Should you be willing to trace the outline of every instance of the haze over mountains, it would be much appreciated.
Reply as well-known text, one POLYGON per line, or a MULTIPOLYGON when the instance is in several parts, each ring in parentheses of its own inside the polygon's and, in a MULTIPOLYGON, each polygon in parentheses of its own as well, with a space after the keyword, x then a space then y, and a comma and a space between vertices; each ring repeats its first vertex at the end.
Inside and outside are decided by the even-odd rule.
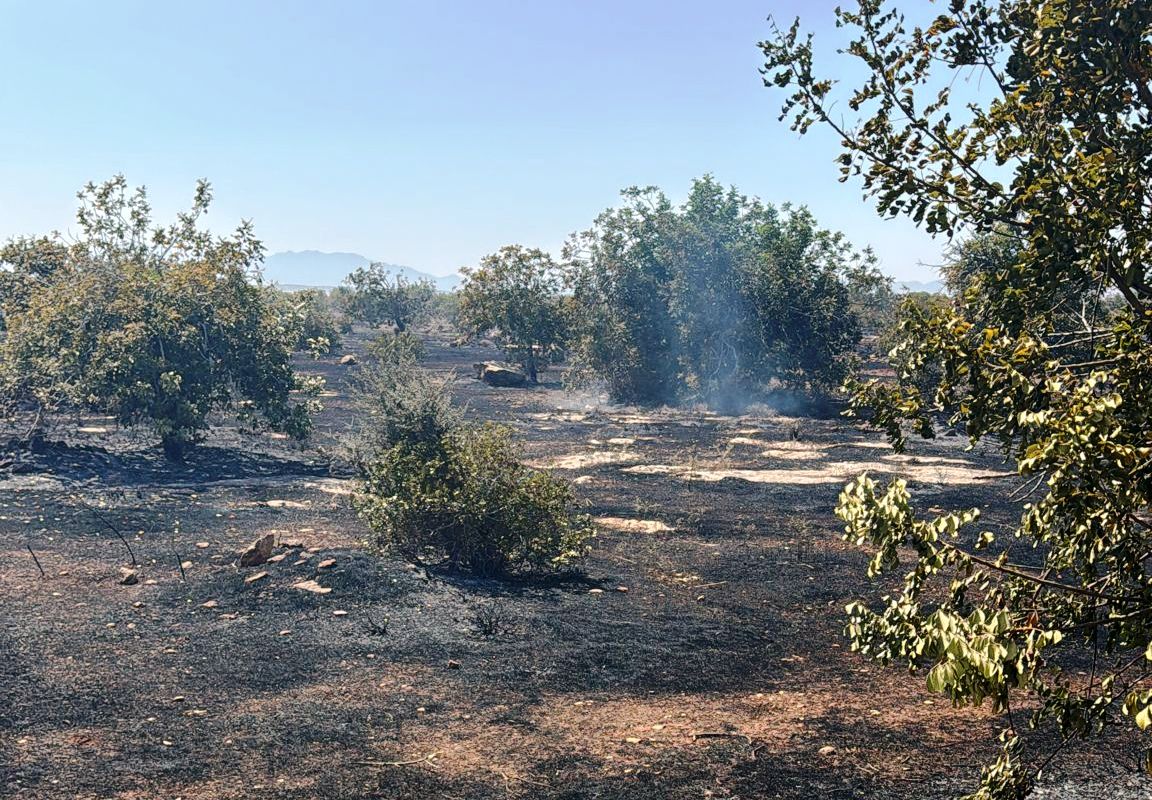
MULTIPOLYGON (((354 253, 307 250, 279 252, 269 255, 264 260, 264 278, 285 288, 297 286, 330 288, 340 285, 346 276, 357 268, 372 263, 373 259, 354 253)), ((437 276, 407 266, 384 263, 386 269, 411 281, 426 279, 432 281, 440 291, 450 291, 460 284, 460 275, 437 276)))

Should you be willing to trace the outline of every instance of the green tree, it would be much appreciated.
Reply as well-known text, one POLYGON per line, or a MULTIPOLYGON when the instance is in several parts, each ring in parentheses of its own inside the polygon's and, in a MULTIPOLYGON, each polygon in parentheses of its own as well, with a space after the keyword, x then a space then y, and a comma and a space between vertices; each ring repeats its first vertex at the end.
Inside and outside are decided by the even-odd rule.
POLYGON ((130 194, 123 176, 99 185, 89 184, 80 194, 80 237, 70 244, 57 236, 13 241, 0 251, 0 263, 8 267, 2 301, 7 332, 0 344, 0 393, 31 410, 37 423, 44 414, 66 409, 86 409, 114 415, 123 425, 149 424, 161 438, 166 454, 175 459, 208 428, 208 414, 215 410, 231 410, 249 424, 264 424, 302 438, 309 431, 314 381, 304 387, 290 363, 294 335, 260 285, 258 269, 263 249, 245 222, 232 237, 216 238, 197 226, 212 197, 207 182, 199 183, 193 207, 169 227, 153 227, 144 190, 130 194))
POLYGON ((344 311, 351 319, 363 322, 373 327, 391 323, 401 334, 428 315, 436 289, 430 280, 410 281, 401 274, 392 274, 384 264, 373 263, 367 266, 358 268, 345 279, 344 290, 339 296, 344 305, 344 311))
POLYGON ((463 331, 472 338, 492 333, 509 360, 519 363, 532 383, 537 383, 539 366, 549 362, 565 342, 567 328, 562 299, 563 279, 558 267, 550 255, 540 250, 511 245, 483 258, 476 269, 463 269, 464 282, 459 291, 458 320, 463 331))
POLYGON ((695 181, 686 203, 677 208, 656 188, 625 190, 623 206, 603 212, 589 231, 572 237, 565 250, 578 313, 575 339, 578 361, 606 381, 615 400, 648 404, 675 403, 693 398, 724 405, 774 383, 820 392, 840 383, 849 354, 860 334, 857 316, 849 306, 852 285, 863 296, 871 279, 883 286, 867 254, 856 255, 840 235, 820 229, 807 210, 767 206, 707 177, 695 181))
POLYGON ((979 529, 976 508, 920 519, 903 480, 881 488, 865 475, 845 488, 838 510, 851 540, 874 548, 871 574, 890 572, 911 552, 911 568, 897 593, 850 606, 848 631, 856 650, 927 672, 928 686, 959 704, 990 703, 1005 712, 1004 753, 984 772, 976 798, 1019 798, 1027 795, 1048 759, 1071 742, 1127 720, 1143 731, 1152 725, 1152 581, 1148 569, 1152 543, 1152 406, 1146 400, 1152 369, 1152 206, 1148 199, 1152 111, 1152 6, 1142 0, 955 0, 926 27, 913 27, 886 5, 869 0, 838 14, 838 22, 858 33, 847 52, 862 62, 868 76, 848 96, 846 106, 861 113, 859 124, 841 122, 834 83, 814 74, 812 42, 794 25, 763 44, 766 83, 790 90, 782 115, 802 132, 816 124, 831 126, 841 138, 843 177, 860 176, 883 214, 906 214, 932 232, 958 238, 994 235, 994 269, 987 269, 989 251, 960 251, 986 287, 964 301, 911 315, 903 322, 904 381, 857 384, 857 404, 902 447, 905 421, 931 437, 931 413, 946 408, 973 440, 996 438, 1039 494, 1022 502, 1019 522, 1007 533, 979 529), (977 73, 987 94, 977 102, 954 102, 955 77, 977 73), (1070 327, 1068 309, 1097 307, 1114 296, 1121 306, 1115 314, 1086 314, 1070 327), (1035 703, 1026 728, 1011 712, 1024 693, 1035 703), (915 386, 915 374, 929 368, 940 371, 933 392, 915 386), (1054 727, 1060 741, 1050 752, 1031 728, 1054 727))

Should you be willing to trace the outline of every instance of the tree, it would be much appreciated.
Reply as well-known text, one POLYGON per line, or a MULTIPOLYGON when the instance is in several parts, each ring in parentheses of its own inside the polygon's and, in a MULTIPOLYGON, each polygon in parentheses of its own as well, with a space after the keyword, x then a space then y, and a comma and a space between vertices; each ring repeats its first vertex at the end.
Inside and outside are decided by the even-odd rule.
POLYGON ((550 255, 540 250, 511 245, 483 258, 477 268, 462 270, 464 282, 459 291, 459 324, 468 336, 481 336, 494 332, 498 344, 509 359, 522 365, 529 380, 536 384, 540 365, 549 363, 566 339, 566 323, 562 298, 563 279, 558 267, 550 255))
POLYGON ((812 38, 800 36, 798 23, 763 44, 766 83, 791 90, 782 114, 802 133, 816 123, 832 127, 841 138, 842 177, 859 176, 884 215, 906 214, 930 231, 952 238, 996 236, 996 269, 976 268, 996 289, 910 316, 902 323, 906 369, 898 384, 858 383, 856 403, 902 447, 905 421, 931 437, 931 412, 947 408, 972 439, 996 438, 1039 496, 1023 499, 1019 521, 1007 534, 979 528, 976 508, 920 519, 903 480, 881 488, 865 475, 845 488, 838 510, 851 540, 874 548, 871 574, 891 571, 912 547, 912 566, 897 594, 850 606, 848 633, 860 652, 927 671, 928 686, 960 704, 990 703, 1006 713, 1003 754, 984 773, 975 798, 1018 798, 1026 796, 1049 759, 1072 741, 1126 720, 1143 731, 1152 725, 1152 582, 1149 578, 1152 411, 1146 393, 1152 374, 1152 205, 1149 201, 1149 154, 1152 150, 1152 6, 1142 0, 956 0, 926 27, 910 27, 899 13, 870 0, 837 19, 858 34, 846 52, 862 61, 868 76, 849 96, 847 106, 863 115, 860 124, 843 123, 833 111, 834 83, 814 75, 812 38), (958 107, 952 96, 955 75, 978 74, 988 96, 958 107), (1068 310, 1100 307, 1114 296, 1121 306, 1115 314, 1086 314, 1070 327, 1068 310), (1029 693, 1036 705, 1026 730, 1010 712, 1029 693), (940 370, 933 392, 915 386, 915 374, 928 367, 940 370), (1051 752, 1030 729, 1052 726, 1061 738, 1051 752), (1018 539, 1035 546, 1021 554, 1018 539))
POLYGON ((400 274, 392 274, 384 264, 373 263, 367 266, 358 268, 346 278, 341 296, 345 312, 350 318, 375 327, 385 324, 393 324, 398 332, 406 332, 410 326, 423 320, 428 314, 435 292, 432 282, 424 279, 412 282, 400 274))
POLYGON ((123 425, 149 424, 161 438, 166 454, 176 459, 207 430, 209 412, 229 409, 249 424, 264 424, 302 438, 309 431, 311 403, 307 397, 320 387, 297 379, 290 362, 294 337, 260 284, 257 268, 263 250, 246 222, 231 237, 215 238, 197 226, 211 199, 208 183, 199 183, 193 207, 168 228, 153 227, 144 189, 130 195, 122 175, 100 185, 89 184, 80 194, 80 238, 68 243, 58 236, 15 240, 0 250, 0 263, 8 267, 2 301, 7 332, 0 344, 0 393, 34 414, 34 430, 44 414, 69 408, 110 413, 123 425), (308 390, 298 398, 292 394, 303 387, 308 390))
POLYGON ((607 382, 615 400, 648 404, 676 403, 693 398, 729 408, 751 393, 773 384, 819 392, 839 383, 850 351, 860 336, 858 321, 849 306, 849 286, 868 292, 863 276, 877 275, 867 254, 856 255, 840 235, 820 229, 806 209, 774 208, 706 177, 695 181, 686 203, 676 208, 658 188, 625 190, 623 206, 603 212, 589 231, 572 237, 565 250, 579 319, 575 337, 578 360, 607 382))

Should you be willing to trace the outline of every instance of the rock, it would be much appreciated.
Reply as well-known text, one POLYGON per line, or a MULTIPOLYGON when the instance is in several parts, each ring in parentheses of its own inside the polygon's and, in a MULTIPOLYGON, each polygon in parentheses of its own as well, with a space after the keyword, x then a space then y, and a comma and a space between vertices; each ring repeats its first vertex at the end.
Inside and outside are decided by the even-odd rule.
POLYGON ((206 541, 195 542, 195 547, 199 549, 207 549, 210 545, 210 543, 206 541))
POLYGON ((348 612, 345 610, 339 609, 333 611, 333 616, 340 617, 347 616, 348 612))
POLYGON ((278 563, 286 558, 288 554, 286 553, 281 553, 267 558, 267 563, 278 563))
POLYGON ((332 592, 331 588, 322 586, 314 580, 305 580, 292 585, 292 588, 318 594, 326 594, 332 592))
POLYGON ((343 366, 351 366, 356 365, 358 361, 357 357, 353 354, 349 353, 341 357, 338 363, 343 366))
POLYGON ((244 584, 251 584, 268 577, 268 572, 262 571, 257 573, 250 575, 244 579, 244 584))
POLYGON ((139 578, 136 568, 121 567, 120 570, 120 576, 119 583, 122 585, 135 585, 139 583, 139 578))
POLYGON ((525 385, 527 381, 526 375, 516 368, 494 362, 482 362, 473 365, 478 379, 491 386, 498 387, 520 387, 525 385))
POLYGON ((256 566, 267 562, 271 556, 276 540, 276 534, 268 533, 253 542, 240 556, 238 564, 241 568, 256 566))
POLYGON ((629 587, 625 586, 617 586, 615 590, 619 593, 629 593, 629 587))
POLYGON ((324 570, 332 568, 336 565, 336 559, 330 558, 319 562, 316 566, 316 570, 324 570))
POLYGON ((201 607, 210 609, 218 607, 218 602, 215 600, 210 600, 201 604, 201 607))
POLYGON ((447 663, 447 667, 450 669, 460 669, 461 665, 459 661, 453 660, 450 659, 447 663))
POLYGON ((830 745, 825 745, 818 750, 818 753, 823 756, 829 756, 834 754, 837 752, 835 747, 830 745))

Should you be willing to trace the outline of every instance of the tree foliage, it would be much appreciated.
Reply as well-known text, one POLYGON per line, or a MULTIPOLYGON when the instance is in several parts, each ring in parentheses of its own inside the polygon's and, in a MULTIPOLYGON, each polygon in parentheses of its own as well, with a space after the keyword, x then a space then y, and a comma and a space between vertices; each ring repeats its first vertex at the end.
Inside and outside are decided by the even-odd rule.
POLYGON ((338 295, 343 305, 343 311, 350 319, 362 322, 373 327, 390 324, 402 333, 421 321, 428 315, 436 289, 430 280, 410 281, 401 274, 392 274, 384 264, 373 263, 367 266, 357 268, 345 280, 342 292, 338 295))
POLYGON ((303 386, 290 363, 296 330, 285 320, 258 281, 262 247, 246 222, 230 237, 216 238, 197 225, 212 199, 207 182, 199 183, 192 208, 167 227, 153 227, 145 190, 130 193, 123 176, 99 185, 90 184, 80 193, 79 238, 70 242, 57 235, 11 241, 0 252, 0 264, 5 265, 2 302, 6 333, 0 345, 0 390, 11 402, 39 416, 68 408, 110 413, 123 425, 147 424, 159 434, 167 454, 175 458, 203 435, 211 411, 228 409, 250 424, 264 424, 302 438, 309 430, 314 385, 303 386))
POLYGON ((911 547, 912 566, 898 593, 849 607, 849 633, 856 648, 873 657, 927 670, 928 686, 960 704, 989 702, 1009 712, 1027 692, 1036 704, 1028 728, 1051 725, 1060 735, 1053 753, 1009 714, 1001 758, 985 770, 976 798, 1025 797, 1048 758, 1068 743, 1126 719, 1141 730, 1152 727, 1152 584, 1147 566, 1152 547, 1152 408, 1146 400, 1152 374, 1152 207, 1148 195, 1152 129, 1152 6, 1141 0, 953 0, 928 27, 913 27, 885 4, 867 0, 837 19, 858 34, 846 52, 863 62, 868 76, 847 98, 862 120, 850 126, 832 112, 836 86, 814 73, 812 42, 794 25, 763 44, 766 83, 790 90, 783 113, 800 132, 822 123, 840 134, 843 177, 860 176, 883 214, 906 214, 932 232, 968 240, 958 252, 967 284, 960 302, 909 315, 903 323, 901 382, 857 384, 857 403, 903 447, 904 422, 931 437, 931 413, 945 409, 973 440, 996 439, 1030 481, 1017 526, 1006 533, 981 529, 975 508, 922 520, 903 481, 882 488, 865 476, 846 487, 838 509, 851 540, 874 548, 872 574, 892 571, 911 547), (978 76, 989 96, 965 105, 952 99, 956 76, 978 76), (932 391, 916 385, 916 375, 929 367, 939 372, 932 391), (1118 297, 1117 311, 1097 311, 1118 297))
POLYGON ((563 277, 558 266, 550 255, 540 250, 511 245, 483 258, 477 268, 463 270, 464 282, 460 290, 459 323, 467 335, 474 337, 492 333, 508 359, 522 365, 530 381, 536 383, 540 366, 549 363, 559 352, 565 341, 567 324, 562 294, 563 277))
POLYGON ((820 392, 837 385, 845 376, 848 357, 860 334, 858 317, 847 309, 853 285, 861 296, 886 285, 873 268, 869 253, 856 254, 840 235, 819 228, 807 209, 773 208, 706 177, 695 181, 686 203, 677 208, 656 188, 625 190, 623 204, 600 215, 591 229, 570 239, 566 251, 577 309, 576 350, 584 365, 606 380, 617 401, 657 404, 697 399, 724 404, 773 383, 820 392))

